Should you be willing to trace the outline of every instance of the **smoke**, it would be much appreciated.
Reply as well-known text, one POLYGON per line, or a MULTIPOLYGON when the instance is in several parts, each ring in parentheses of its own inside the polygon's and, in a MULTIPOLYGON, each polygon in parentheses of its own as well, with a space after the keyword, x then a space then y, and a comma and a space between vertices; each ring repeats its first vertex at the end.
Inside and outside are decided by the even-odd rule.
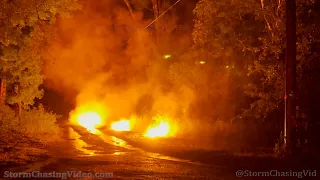
MULTIPOLYGON (((59 19, 57 24, 58 34, 58 39, 52 43, 46 56, 43 71, 46 78, 46 85, 70 96, 70 92, 78 92, 75 96, 78 106, 93 101, 99 101, 105 105, 108 110, 110 120, 116 120, 119 118, 128 117, 135 114, 141 116, 148 114, 164 113, 173 117, 179 115, 182 111, 188 107, 194 96, 194 92, 186 87, 174 85, 168 80, 167 65, 164 59, 157 59, 152 32, 143 29, 152 20, 144 18, 142 13, 135 13, 135 20, 131 16, 125 5, 120 6, 118 1, 86 1, 84 12, 82 12, 69 19, 59 19)), ((169 44, 162 44, 162 46, 169 46, 169 44)), ((178 39, 177 42, 183 42, 178 39)))

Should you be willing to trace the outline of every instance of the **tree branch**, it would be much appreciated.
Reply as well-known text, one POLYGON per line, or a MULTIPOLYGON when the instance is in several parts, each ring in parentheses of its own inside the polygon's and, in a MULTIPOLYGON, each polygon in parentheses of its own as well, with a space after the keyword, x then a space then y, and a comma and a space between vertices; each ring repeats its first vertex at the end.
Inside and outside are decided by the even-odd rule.
POLYGON ((135 19, 135 17, 134 17, 132 8, 128 0, 124 0, 125 4, 126 4, 131 15, 133 19, 134 21, 135 19))

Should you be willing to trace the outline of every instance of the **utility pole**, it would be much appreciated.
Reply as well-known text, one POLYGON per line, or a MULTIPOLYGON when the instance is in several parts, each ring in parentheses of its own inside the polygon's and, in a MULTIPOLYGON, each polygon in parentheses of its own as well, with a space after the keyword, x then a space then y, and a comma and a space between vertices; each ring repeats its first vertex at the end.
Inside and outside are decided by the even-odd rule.
POLYGON ((296 0, 286 0, 286 44, 285 73, 285 112, 284 133, 285 147, 288 153, 291 154, 295 144, 294 145, 293 132, 293 124, 295 121, 296 112, 295 114, 296 84, 296 0))

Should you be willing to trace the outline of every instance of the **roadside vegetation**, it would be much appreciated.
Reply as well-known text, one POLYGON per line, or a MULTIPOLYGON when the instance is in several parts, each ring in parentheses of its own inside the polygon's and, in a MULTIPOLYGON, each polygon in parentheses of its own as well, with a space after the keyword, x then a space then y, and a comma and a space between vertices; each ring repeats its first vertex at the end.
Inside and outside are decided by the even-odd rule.
MULTIPOLYGON (((175 137, 190 139, 202 146, 212 145, 213 148, 244 152, 257 151, 264 149, 281 151, 284 109, 284 92, 285 10, 284 1, 273 0, 268 2, 252 0, 243 1, 219 0, 198 0, 191 5, 184 1, 161 17, 158 16, 175 2, 168 0, 163 0, 161 4, 156 0, 131 0, 118 1, 105 0, 97 1, 83 0, 79 3, 75 0, 24 0, 16 1, 12 0, 0 3, 0 137, 0 161, 27 156, 27 147, 36 142, 43 146, 57 140, 61 134, 57 121, 58 115, 46 109, 36 101, 42 98, 45 92, 39 87, 44 84, 44 79, 51 82, 45 85, 77 100, 78 106, 99 100, 104 104, 109 119, 116 120, 125 117, 136 116, 142 125, 151 124, 153 115, 160 114, 168 118, 173 125, 179 127, 175 137), (153 18, 160 18, 152 26, 145 28, 153 18), (85 13, 80 13, 71 18, 72 12, 84 9, 85 13), (179 15, 185 8, 189 11, 179 15)), ((297 0, 297 61, 298 103, 305 118, 312 124, 319 119, 316 105, 319 100, 319 85, 313 80, 319 78, 319 53, 320 27, 318 10, 320 6, 319 0, 297 0)))
POLYGON ((55 114, 41 110, 42 109, 23 110, 20 117, 17 116, 15 111, 8 106, 2 106, 0 109, 0 159, 3 164, 12 163, 23 163, 31 161, 37 157, 41 156, 48 155, 46 147, 52 143, 58 141, 61 135, 59 127, 56 123, 58 116, 55 114))
POLYGON ((39 2, 35 1, 24 0, 22 1, 10 1, 2 2, 0 6, 0 78, 1 82, 0 107, 0 159, 1 163, 24 163, 32 160, 37 157, 47 153, 46 146, 53 142, 58 140, 61 135, 59 127, 56 123, 59 116, 52 112, 48 111, 40 104, 35 102, 43 97, 44 91, 39 87, 43 83, 44 77, 41 73, 41 68, 42 64, 41 59, 43 52, 46 50, 48 41, 52 38, 51 34, 55 32, 53 26, 57 17, 65 17, 70 16, 71 11, 81 9, 76 1, 56 1, 48 0, 39 2))

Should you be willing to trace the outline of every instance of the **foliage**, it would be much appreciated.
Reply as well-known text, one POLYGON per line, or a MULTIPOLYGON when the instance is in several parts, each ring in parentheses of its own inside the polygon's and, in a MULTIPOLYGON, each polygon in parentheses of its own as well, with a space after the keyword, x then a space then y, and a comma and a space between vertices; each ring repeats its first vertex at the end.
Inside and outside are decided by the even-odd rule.
POLYGON ((22 116, 20 119, 16 116, 14 111, 10 107, 6 106, 2 106, 0 109, 0 136, 7 137, 9 133, 10 135, 17 134, 30 137, 39 139, 44 141, 48 141, 55 139, 52 137, 59 137, 60 129, 56 122, 59 116, 51 112, 46 112, 42 108, 27 110, 22 112, 22 116))
POLYGON ((8 84, 7 91, 8 91, 7 95, 7 102, 10 104, 16 104, 22 101, 26 108, 27 107, 34 104, 34 98, 42 98, 43 90, 39 90, 39 86, 43 83, 43 77, 41 74, 40 60, 39 57, 35 57, 30 53, 28 51, 27 47, 19 48, 15 46, 10 45, 9 47, 5 47, 4 55, 1 57, 3 64, 6 68, 6 79, 8 84))
POLYGON ((53 141, 56 140, 55 137, 59 138, 57 133, 59 132, 58 126, 54 123, 56 119, 56 115, 49 113, 40 114, 40 110, 35 110, 24 112, 28 115, 24 117, 29 119, 21 124, 18 117, 16 116, 14 111, 10 107, 6 106, 1 106, 0 109, 0 161, 3 163, 30 163, 30 160, 34 160, 29 154, 35 154, 44 155, 48 152, 44 149, 44 145, 53 141))
POLYGON ((34 103, 35 98, 42 98, 44 91, 38 88, 43 82, 43 77, 41 74, 41 56, 45 49, 48 41, 52 39, 52 33, 54 29, 52 25, 58 16, 63 17, 69 17, 71 12, 77 10, 81 9, 80 5, 74 0, 14 0, 6 1, 2 0, 0 4, 0 79, 6 83, 6 103, 12 105, 19 104, 19 118, 10 107, 2 105, 0 108, 0 126, 1 138, 11 142, 14 140, 14 146, 21 146, 25 144, 29 145, 26 141, 30 138, 34 138, 42 140, 52 140, 59 134, 59 128, 55 123, 58 116, 50 112, 46 112, 40 109, 29 109, 34 103), (22 141, 17 141, 17 139, 22 139, 22 141))
POLYGON ((45 43, 50 37, 48 30, 48 25, 55 23, 57 15, 64 17, 69 17, 71 12, 81 8, 76 0, 59 1, 51 0, 44 0, 40 1, 30 0, 25 0, 19 1, 13 0, 11 1, 2 2, 0 6, 0 53, 0 57, 1 79, 7 80, 7 90, 8 92, 7 103, 12 104, 21 104, 22 102, 24 108, 27 108, 34 103, 34 98, 42 98, 43 94, 43 90, 39 90, 39 86, 43 83, 43 77, 41 74, 41 65, 40 56, 46 46, 45 43))
MULTIPOLYGON (((246 98, 249 102, 250 106, 243 106, 243 112, 237 117, 244 118, 266 119, 272 114, 281 109, 280 107, 283 102, 284 93, 284 69, 285 11, 284 1, 233 1, 225 0, 221 1, 205 0, 200 0, 197 5, 194 11, 196 17, 193 35, 195 45, 193 49, 201 54, 207 54, 208 60, 213 61, 216 66, 222 67, 231 64, 235 66, 235 73, 231 74, 232 77, 239 76, 243 79, 243 83, 239 87, 233 86, 233 88, 240 88, 242 93, 238 95, 246 98)), ((307 71, 306 67, 310 64, 310 49, 314 41, 314 35, 315 29, 312 24, 305 23, 307 19, 311 17, 313 13, 314 0, 298 0, 297 15, 297 45, 298 81, 300 88, 302 85, 300 80, 303 71, 307 71)))
POLYGON ((52 24, 56 21, 56 15, 59 15, 63 17, 68 17, 72 11, 77 10, 81 8, 77 2, 77 0, 40 0, 42 1, 34 0, 11 0, 9 1, 2 1, 0 7, 0 24, 1 22, 0 31, 0 42, 5 45, 11 44, 18 45, 21 39, 21 36, 24 32, 24 28, 36 26, 39 22, 44 22, 52 24))
POLYGON ((28 111, 24 111, 23 114, 21 121, 21 128, 23 133, 34 137, 38 137, 38 138, 45 135, 54 136, 59 136, 60 132, 59 126, 56 123, 57 119, 61 116, 59 116, 51 112, 47 112, 43 110, 40 109, 42 108, 34 109, 36 108, 33 109, 28 111))
POLYGON ((275 142, 274 153, 279 157, 284 157, 285 153, 286 155, 286 150, 284 142, 284 137, 282 131, 280 135, 280 136, 276 143, 275 142))
POLYGON ((11 129, 16 129, 19 123, 18 118, 15 117, 15 113, 10 107, 6 106, 1 106, 0 109, 0 135, 2 136, 9 133, 11 129))

